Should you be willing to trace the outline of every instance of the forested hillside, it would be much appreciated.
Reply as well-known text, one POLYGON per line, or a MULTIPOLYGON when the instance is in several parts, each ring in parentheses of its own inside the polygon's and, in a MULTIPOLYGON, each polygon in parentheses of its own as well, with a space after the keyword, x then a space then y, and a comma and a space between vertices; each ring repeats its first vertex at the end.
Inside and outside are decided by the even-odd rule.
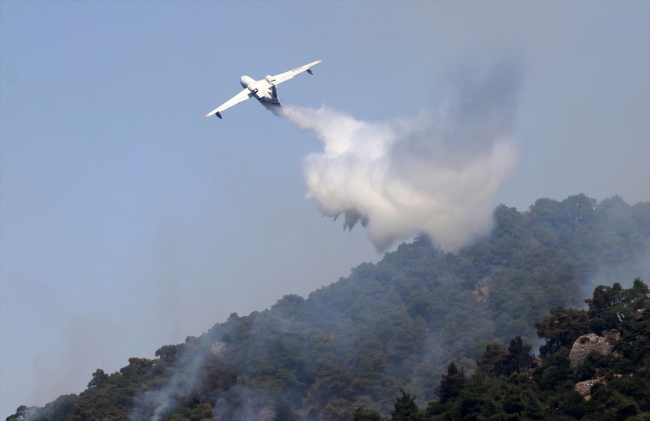
MULTIPOLYGON (((441 382, 437 400, 430 402, 425 410, 420 410, 409 392, 400 391, 389 421, 527 420, 570 421, 574 420, 593 421, 650 421, 650 299, 648 286, 637 278, 631 288, 626 290, 616 283, 611 287, 601 286, 596 288, 592 298, 587 300, 588 310, 567 309, 562 307, 552 308, 551 315, 537 323, 538 333, 546 342, 541 351, 541 360, 530 354, 530 345, 523 343, 519 337, 513 338, 507 348, 495 343, 487 346, 474 374, 469 378, 452 362, 441 382)), ((380 421, 380 413, 360 407, 354 413, 351 421, 380 421)))
MULTIPOLYGON (((442 379, 455 379, 449 362, 468 378, 477 369, 477 360, 485 361, 486 348, 501 352, 518 337, 515 347, 526 348, 525 343, 541 344, 536 333, 542 331, 544 367, 563 364, 561 347, 568 344, 556 345, 536 322, 548 317, 550 309, 558 306, 582 308, 597 283, 630 285, 634 277, 648 277, 650 233, 650 203, 629 206, 616 196, 598 203, 580 194, 560 202, 542 198, 524 212, 501 205, 495 211, 495 226, 491 235, 454 255, 435 248, 427 238, 422 236, 388 254, 377 264, 362 264, 354 269, 350 276, 310 294, 307 299, 293 295, 283 297, 271 309, 241 317, 235 314, 199 337, 189 337, 183 344, 162 346, 154 359, 133 358, 118 372, 109 374, 97 369, 83 393, 63 396, 41 409, 21 407, 12 419, 47 420, 205 420, 347 420, 351 417, 387 417, 396 408, 394 400, 401 388, 418 398, 414 401, 423 408, 438 396, 442 379)), ((467 387, 493 387, 491 382, 504 380, 503 393, 508 394, 508 381, 479 373, 466 382, 467 387)), ((445 406, 417 415, 450 419, 458 395, 453 395, 445 406)))

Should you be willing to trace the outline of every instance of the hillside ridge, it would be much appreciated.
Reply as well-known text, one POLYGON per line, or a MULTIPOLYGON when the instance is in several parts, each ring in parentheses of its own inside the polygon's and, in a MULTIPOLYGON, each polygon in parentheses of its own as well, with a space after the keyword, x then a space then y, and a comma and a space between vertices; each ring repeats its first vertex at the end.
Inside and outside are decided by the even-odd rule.
MULTIPOLYGON (((618 195, 598 202, 581 194, 560 201, 541 199, 524 212, 501 205, 494 210, 495 225, 491 234, 455 254, 436 249, 425 235, 385 255, 377 264, 364 263, 354 268, 349 276, 313 292, 306 298, 287 294, 269 309, 239 317, 236 313, 198 337, 190 337, 182 344, 163 346, 155 352, 156 359, 131 358, 127 366, 110 375, 98 369, 81 395, 64 395, 41 409, 21 407, 9 420, 20 415, 29 420, 115 420, 290 419, 347 421, 359 407, 387 418, 401 389, 414 393, 413 401, 423 407, 436 398, 451 362, 467 375, 474 374, 489 344, 507 344, 517 336, 522 343, 539 343, 537 323, 559 306, 582 309, 595 281, 630 282, 637 276, 647 277, 647 257, 650 241, 650 203, 626 204, 618 195)), ((542 352, 552 345, 552 340, 542 347, 542 352)))

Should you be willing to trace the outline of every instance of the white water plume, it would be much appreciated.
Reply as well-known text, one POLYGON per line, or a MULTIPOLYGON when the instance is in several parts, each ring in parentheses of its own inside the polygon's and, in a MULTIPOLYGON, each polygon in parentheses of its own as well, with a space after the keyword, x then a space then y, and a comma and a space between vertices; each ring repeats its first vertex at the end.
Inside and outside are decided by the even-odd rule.
POLYGON ((516 95, 519 84, 518 68, 507 65, 498 67, 476 84, 475 78, 457 77, 452 96, 438 113, 424 111, 412 118, 377 122, 360 121, 348 114, 323 106, 317 109, 286 105, 276 115, 288 118, 300 131, 313 130, 316 138, 324 143, 324 151, 304 157, 304 173, 308 190, 307 199, 317 199, 321 213, 335 218, 341 214, 345 217, 344 228, 350 229, 360 221, 377 250, 384 250, 395 241, 407 239, 420 232, 426 233, 434 243, 447 251, 455 251, 488 232, 492 225, 493 198, 507 175, 517 166, 519 155, 512 129, 516 107, 516 95))

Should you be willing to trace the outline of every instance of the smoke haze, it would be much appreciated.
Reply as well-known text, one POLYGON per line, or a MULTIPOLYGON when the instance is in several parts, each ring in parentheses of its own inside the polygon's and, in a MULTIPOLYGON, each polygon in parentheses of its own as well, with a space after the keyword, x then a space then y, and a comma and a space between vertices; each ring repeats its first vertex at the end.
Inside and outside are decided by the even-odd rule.
POLYGON ((206 356, 205 352, 193 352, 184 352, 176 363, 176 369, 167 383, 161 388, 146 391, 135 398, 135 407, 133 411, 129 416, 129 421, 142 421, 146 420, 155 421, 159 421, 169 415, 178 406, 183 398, 190 395, 197 388, 201 381, 201 370, 205 362, 206 356))
POLYGON ((423 111, 414 117, 380 122, 361 121, 348 114, 323 106, 317 109, 287 105, 273 114, 288 118, 299 131, 313 130, 316 138, 324 143, 324 152, 310 154, 304 158, 304 175, 308 190, 306 198, 317 200, 322 214, 332 217, 344 216, 344 228, 350 229, 360 222, 378 251, 383 251, 396 241, 407 239, 420 232, 426 233, 436 245, 448 251, 455 251, 472 242, 475 238, 488 233, 492 225, 493 199, 503 181, 519 162, 517 143, 512 131, 515 118, 517 93, 520 83, 520 68, 511 62, 503 62, 482 76, 460 73, 449 86, 449 98, 437 112, 423 111))

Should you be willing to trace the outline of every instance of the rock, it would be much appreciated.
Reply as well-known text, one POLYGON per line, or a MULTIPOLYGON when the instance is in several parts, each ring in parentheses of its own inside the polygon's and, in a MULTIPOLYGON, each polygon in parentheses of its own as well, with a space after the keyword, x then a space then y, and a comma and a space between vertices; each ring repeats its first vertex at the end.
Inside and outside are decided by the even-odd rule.
POLYGON ((476 301, 484 303, 488 301, 489 293, 489 283, 492 279, 489 277, 485 277, 480 279, 477 284, 475 288, 473 289, 472 294, 476 301))
POLYGON ((587 381, 583 381, 576 383, 574 389, 584 397, 590 395, 591 392, 592 380, 585 380, 587 381))
POLYGON ((569 355, 571 366, 575 368, 583 363, 586 357, 591 351, 595 351, 601 354, 606 355, 611 352, 612 346, 605 338, 600 337, 592 333, 580 337, 574 342, 569 355))
POLYGON ((575 390, 582 396, 587 400, 589 400, 591 392, 591 388, 593 384, 597 383, 602 381, 602 378, 596 378, 598 379, 593 379, 579 382, 575 384, 574 390, 575 390))
POLYGON ((215 342, 211 347, 210 349, 212 353, 218 357, 221 357, 225 356, 226 351, 226 347, 225 343, 221 342, 215 342))
POLYGON ((619 331, 615 329, 610 329, 612 330, 604 330, 601 332, 601 336, 606 339, 609 343, 613 345, 614 343, 615 342, 619 340, 621 335, 619 331))

